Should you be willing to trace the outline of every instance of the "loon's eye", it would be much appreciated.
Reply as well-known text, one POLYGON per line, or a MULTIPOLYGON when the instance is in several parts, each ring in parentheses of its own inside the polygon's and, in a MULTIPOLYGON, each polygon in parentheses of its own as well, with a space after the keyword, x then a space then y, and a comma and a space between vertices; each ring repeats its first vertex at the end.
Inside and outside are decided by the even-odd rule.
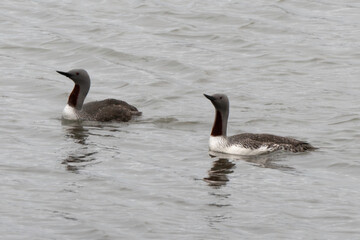
POLYGON ((79 72, 76 72, 76 75, 79 75, 79 72))
POLYGON ((220 101, 222 98, 223 97, 220 97, 220 101))

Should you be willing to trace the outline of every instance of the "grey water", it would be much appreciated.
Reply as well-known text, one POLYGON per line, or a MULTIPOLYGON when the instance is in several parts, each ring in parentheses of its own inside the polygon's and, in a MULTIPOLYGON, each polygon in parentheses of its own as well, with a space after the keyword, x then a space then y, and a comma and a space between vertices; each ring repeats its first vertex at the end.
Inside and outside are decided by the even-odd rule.
POLYGON ((151 1, 41 1, 4 1, 0 3, 0 224, 0 239, 324 239, 360 239, 360 67, 360 2, 355 0, 333 1, 328 0, 310 1, 265 0, 245 1, 225 0, 151 1), (224 155, 209 156, 208 141, 215 109, 202 94, 226 93, 230 100, 229 135, 248 132, 291 136, 311 143, 320 149, 314 152, 295 154, 282 152, 250 158, 224 155), (128 123, 66 123, 61 121, 61 113, 73 86, 72 82, 54 71, 67 71, 74 68, 85 68, 90 74, 92 85, 86 101, 99 100, 110 97, 125 100, 143 112, 143 116, 128 123))

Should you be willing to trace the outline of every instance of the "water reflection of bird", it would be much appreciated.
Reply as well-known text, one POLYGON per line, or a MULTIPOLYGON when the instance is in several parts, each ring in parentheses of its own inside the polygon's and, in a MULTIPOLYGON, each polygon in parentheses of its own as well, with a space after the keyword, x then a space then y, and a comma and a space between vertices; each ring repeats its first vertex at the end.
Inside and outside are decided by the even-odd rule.
POLYGON ((73 123, 75 124, 67 124, 66 127, 67 127, 66 129, 67 133, 66 136, 75 140, 75 143, 78 143, 82 145, 87 145, 86 142, 87 139, 89 135, 89 130, 84 128, 81 124, 77 123, 73 123))
POLYGON ((219 159, 213 162, 213 166, 211 168, 208 172, 209 176, 203 179, 211 186, 215 187, 219 187, 225 185, 229 180, 227 175, 233 172, 232 168, 234 168, 235 164, 235 163, 229 161, 229 159, 223 158, 219 158, 219 159))
POLYGON ((212 158, 216 158, 211 168, 208 172, 208 177, 203 178, 210 186, 214 187, 218 187, 225 186, 229 180, 228 175, 234 172, 232 171, 236 166, 236 161, 245 161, 252 164, 257 167, 274 169, 282 171, 295 171, 295 169, 291 167, 284 164, 279 164, 280 159, 275 154, 265 155, 249 156, 245 156, 233 155, 215 152, 210 152, 209 154, 212 158))
POLYGON ((89 151, 88 145, 86 141, 89 136, 89 130, 85 128, 79 123, 69 125, 65 125, 67 134, 66 133, 66 137, 72 139, 75 143, 79 145, 76 149, 72 152, 63 160, 62 164, 66 165, 66 170, 76 173, 81 169, 91 164, 93 164, 96 159, 94 156, 97 152, 95 151, 89 151))

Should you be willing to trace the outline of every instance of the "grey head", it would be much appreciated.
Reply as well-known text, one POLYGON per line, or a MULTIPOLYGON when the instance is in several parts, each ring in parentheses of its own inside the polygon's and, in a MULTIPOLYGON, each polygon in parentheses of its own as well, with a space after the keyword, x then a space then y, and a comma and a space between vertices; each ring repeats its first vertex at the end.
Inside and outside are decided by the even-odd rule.
POLYGON ((228 118, 229 114, 229 101, 228 97, 224 94, 218 94, 210 95, 204 94, 204 96, 210 100, 214 106, 215 108, 216 116, 215 114, 215 119, 213 127, 211 134, 213 136, 226 136, 228 118))
POLYGON ((220 111, 221 112, 228 112, 229 110, 229 102, 228 97, 224 94, 218 94, 210 95, 204 94, 204 96, 210 100, 214 106, 216 110, 220 111))
POLYGON ((75 84, 74 88, 69 97, 68 104, 73 107, 74 107, 80 111, 82 107, 86 96, 90 88, 91 83, 90 78, 87 72, 83 69, 74 69, 67 72, 57 71, 58 73, 63 75, 71 79, 75 84))

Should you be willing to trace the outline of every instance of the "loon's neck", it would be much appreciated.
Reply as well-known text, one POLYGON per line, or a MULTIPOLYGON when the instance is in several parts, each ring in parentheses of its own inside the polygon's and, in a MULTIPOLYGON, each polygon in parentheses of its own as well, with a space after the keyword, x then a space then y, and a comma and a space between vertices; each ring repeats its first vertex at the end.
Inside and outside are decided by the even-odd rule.
POLYGON ((71 107, 72 107, 78 110, 81 110, 85 99, 89 90, 89 88, 82 87, 81 88, 79 84, 75 84, 75 85, 70 95, 69 94, 68 102, 67 104, 71 107))
POLYGON ((214 137, 218 136, 222 136, 226 137, 227 131, 227 129, 228 115, 224 114, 223 115, 220 111, 216 110, 215 118, 213 126, 211 133, 211 136, 215 136, 214 137))

